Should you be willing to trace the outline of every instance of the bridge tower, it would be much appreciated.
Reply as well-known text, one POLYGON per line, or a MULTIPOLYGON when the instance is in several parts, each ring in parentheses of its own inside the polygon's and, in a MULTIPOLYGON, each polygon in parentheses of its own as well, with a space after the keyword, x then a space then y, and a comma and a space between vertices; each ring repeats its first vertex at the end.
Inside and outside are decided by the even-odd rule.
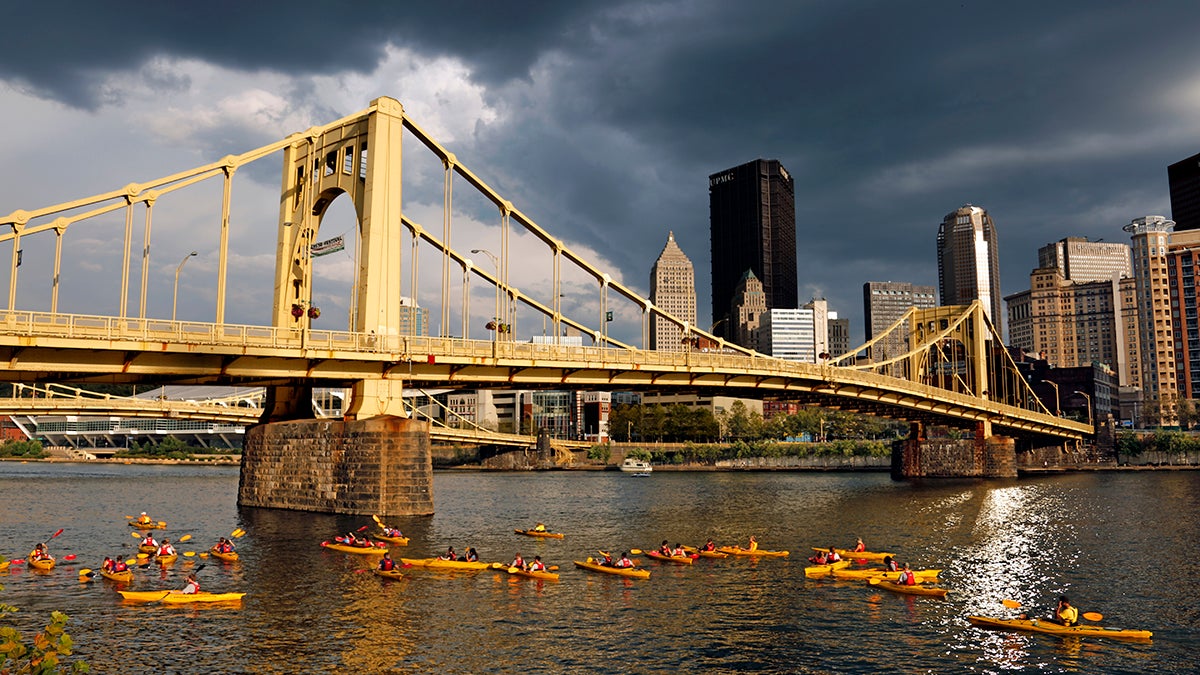
MULTIPOLYGON (((360 235, 356 296, 353 300, 352 329, 384 343, 400 334, 402 305, 402 139, 405 123, 403 106, 393 99, 381 96, 365 112, 336 124, 294 135, 284 152, 273 309, 274 326, 306 333, 312 318, 313 273, 311 248, 317 241, 321 221, 334 200, 344 195, 353 202, 360 235)), ((403 407, 403 382, 398 378, 361 380, 352 385, 351 398, 341 421, 313 420, 311 383, 302 380, 267 388, 263 423, 247 431, 238 503, 337 513, 406 515, 433 513, 431 452, 428 423, 409 418, 403 407)))
MULTIPOLYGON (((1019 404, 1027 389, 997 331, 989 320, 982 304, 977 301, 969 306, 948 306, 910 310, 909 352, 906 373, 911 381, 967 395, 988 402, 1019 404)), ((963 439, 956 433, 940 439, 927 438, 925 423, 912 421, 909 438, 898 445, 893 461, 893 473, 898 478, 945 476, 1017 477, 1014 439, 993 434, 992 421, 982 415, 972 426, 972 438, 963 439)))

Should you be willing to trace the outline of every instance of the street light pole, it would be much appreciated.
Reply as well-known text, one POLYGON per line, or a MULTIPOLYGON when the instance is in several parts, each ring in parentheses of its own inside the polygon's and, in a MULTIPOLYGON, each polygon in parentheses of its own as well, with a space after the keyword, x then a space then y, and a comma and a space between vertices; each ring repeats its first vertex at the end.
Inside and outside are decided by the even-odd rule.
POLYGON ((1092 401, 1091 396, 1081 391, 1076 390, 1072 393, 1078 394, 1082 396, 1086 399, 1087 408, 1088 412, 1088 423, 1090 426, 1094 426, 1092 405, 1092 401))
POLYGON ((1053 387, 1055 392, 1055 416, 1061 416, 1061 407, 1059 389, 1058 384, 1047 379, 1043 379, 1043 382, 1053 387))
POLYGON ((494 341, 498 341, 498 336, 500 329, 501 322, 500 311, 500 290, 499 286, 500 274, 500 270, 498 258, 492 253, 485 249, 473 249, 470 253, 477 254, 485 254, 492 262, 496 271, 495 290, 494 325, 495 325, 494 334, 494 341))
POLYGON ((197 251, 192 251, 181 260, 175 271, 173 296, 172 319, 173 323, 176 320, 177 298, 179 279, 181 271, 184 265, 190 258, 198 255, 197 251))

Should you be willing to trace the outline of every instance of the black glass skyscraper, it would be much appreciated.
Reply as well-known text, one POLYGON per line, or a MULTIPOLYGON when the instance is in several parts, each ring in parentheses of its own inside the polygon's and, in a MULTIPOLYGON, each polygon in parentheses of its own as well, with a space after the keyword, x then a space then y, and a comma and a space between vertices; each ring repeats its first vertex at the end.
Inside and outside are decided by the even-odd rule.
POLYGON ((1176 223, 1174 231, 1200 229, 1200 153, 1168 166, 1169 193, 1171 205, 1171 217, 1176 223))
POLYGON ((736 334, 735 326, 729 326, 734 290, 748 269, 761 281, 768 309, 798 309, 796 234, 793 179, 779 161, 759 159, 710 175, 710 217, 712 280, 712 317, 717 335, 728 336, 736 334))

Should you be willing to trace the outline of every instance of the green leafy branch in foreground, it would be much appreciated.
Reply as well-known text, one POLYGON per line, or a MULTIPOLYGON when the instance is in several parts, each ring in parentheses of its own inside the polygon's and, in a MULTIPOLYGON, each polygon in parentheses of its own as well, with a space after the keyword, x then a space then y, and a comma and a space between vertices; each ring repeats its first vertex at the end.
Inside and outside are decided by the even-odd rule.
MULTIPOLYGON (((87 663, 79 660, 68 662, 62 657, 72 656, 73 642, 64 629, 69 617, 64 613, 55 611, 51 613, 51 622, 40 632, 33 636, 32 644, 28 644, 17 629, 7 625, 0 625, 0 675, 46 675, 54 673, 86 673, 90 671, 87 663)), ((15 607, 0 602, 0 615, 18 611, 15 607)))

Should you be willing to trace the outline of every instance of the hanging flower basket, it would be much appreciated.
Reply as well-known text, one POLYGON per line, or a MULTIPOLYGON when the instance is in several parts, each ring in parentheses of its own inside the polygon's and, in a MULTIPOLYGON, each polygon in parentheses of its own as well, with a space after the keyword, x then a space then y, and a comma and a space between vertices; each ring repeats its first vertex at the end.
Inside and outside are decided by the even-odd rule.
POLYGON ((304 315, 304 308, 299 304, 293 304, 291 310, 292 316, 298 319, 304 315))
POLYGON ((313 306, 308 309, 307 315, 311 319, 316 319, 320 317, 322 311, 317 307, 313 306))

